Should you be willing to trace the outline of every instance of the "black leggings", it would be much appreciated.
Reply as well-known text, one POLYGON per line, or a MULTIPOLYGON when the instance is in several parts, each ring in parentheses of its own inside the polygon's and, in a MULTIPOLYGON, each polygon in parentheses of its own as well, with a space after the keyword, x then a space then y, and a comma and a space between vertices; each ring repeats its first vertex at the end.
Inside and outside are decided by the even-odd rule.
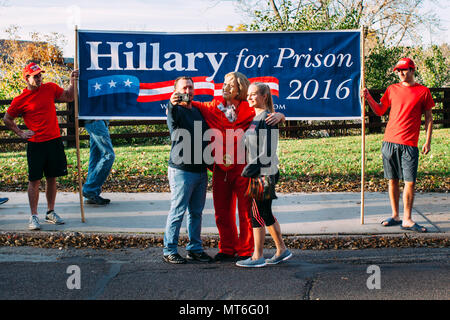
POLYGON ((251 214, 252 212, 252 228, 258 228, 272 225, 277 221, 273 215, 272 210, 272 199, 257 201, 259 200, 252 199, 251 214))

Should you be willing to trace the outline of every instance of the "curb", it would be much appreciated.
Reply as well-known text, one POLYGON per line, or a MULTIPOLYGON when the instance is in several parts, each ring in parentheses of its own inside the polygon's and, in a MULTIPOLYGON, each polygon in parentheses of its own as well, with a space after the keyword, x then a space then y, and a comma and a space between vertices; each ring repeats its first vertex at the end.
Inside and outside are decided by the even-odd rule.
MULTIPOLYGON (((12 232, 2 231, 0 235, 0 246, 30 246, 44 248, 56 248, 61 249, 76 248, 113 249, 136 248, 144 249, 150 247, 163 247, 163 234, 148 233, 144 234, 115 233, 47 232, 38 231, 30 232, 12 232)), ((297 235, 283 236, 286 246, 291 249, 310 250, 335 250, 346 249, 351 250, 385 248, 416 248, 420 247, 439 248, 445 248, 450 247, 450 237, 446 234, 432 233, 424 234, 410 233, 412 234, 404 233, 400 234, 372 235, 325 235, 307 236, 297 235)), ((219 235, 202 235, 203 247, 208 248, 218 248, 219 235)), ((264 248, 275 248, 273 240, 267 236, 264 248)), ((180 236, 179 245, 184 247, 188 241, 187 236, 180 236)))

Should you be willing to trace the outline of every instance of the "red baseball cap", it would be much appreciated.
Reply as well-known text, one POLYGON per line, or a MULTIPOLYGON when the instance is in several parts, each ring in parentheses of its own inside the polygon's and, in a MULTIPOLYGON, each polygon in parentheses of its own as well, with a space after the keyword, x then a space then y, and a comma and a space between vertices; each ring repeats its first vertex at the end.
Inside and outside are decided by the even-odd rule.
POLYGON ((398 61, 393 70, 394 71, 396 71, 398 69, 406 69, 413 68, 411 69, 415 70, 415 65, 413 61, 409 58, 403 58, 398 61))
POLYGON ((32 62, 33 63, 29 63, 23 70, 23 78, 25 78, 30 75, 35 75, 45 71, 42 70, 36 63, 32 62))

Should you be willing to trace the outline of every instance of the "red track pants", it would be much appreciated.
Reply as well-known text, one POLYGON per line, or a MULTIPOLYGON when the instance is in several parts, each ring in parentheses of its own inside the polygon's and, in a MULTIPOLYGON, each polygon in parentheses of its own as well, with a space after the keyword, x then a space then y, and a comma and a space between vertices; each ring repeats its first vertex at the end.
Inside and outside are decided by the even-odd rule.
POLYGON ((213 172, 213 199, 215 211, 216 224, 218 228, 220 240, 219 241, 219 252, 231 255, 237 254, 239 256, 251 256, 253 252, 254 248, 253 232, 251 222, 251 199, 244 195, 248 186, 248 178, 240 176, 245 165, 238 165, 230 171, 224 171, 216 164, 213 172), (236 224, 236 202, 237 202, 239 221, 239 235, 236 224))

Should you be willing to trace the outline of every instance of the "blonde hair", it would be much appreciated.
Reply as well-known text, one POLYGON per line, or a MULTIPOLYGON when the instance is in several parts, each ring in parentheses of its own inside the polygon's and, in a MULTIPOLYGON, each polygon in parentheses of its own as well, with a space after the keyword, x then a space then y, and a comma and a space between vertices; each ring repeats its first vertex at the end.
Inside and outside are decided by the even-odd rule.
POLYGON ((244 101, 247 99, 247 95, 248 89, 250 82, 247 77, 243 74, 239 72, 231 72, 226 74, 224 78, 226 78, 230 76, 233 76, 238 84, 239 90, 239 94, 237 98, 237 100, 244 101))
POLYGON ((255 82, 255 83, 250 84, 256 86, 258 90, 258 94, 263 96, 266 95, 266 109, 271 113, 275 112, 274 111, 274 107, 273 100, 271 93, 271 90, 269 86, 267 84, 259 82, 255 82))

